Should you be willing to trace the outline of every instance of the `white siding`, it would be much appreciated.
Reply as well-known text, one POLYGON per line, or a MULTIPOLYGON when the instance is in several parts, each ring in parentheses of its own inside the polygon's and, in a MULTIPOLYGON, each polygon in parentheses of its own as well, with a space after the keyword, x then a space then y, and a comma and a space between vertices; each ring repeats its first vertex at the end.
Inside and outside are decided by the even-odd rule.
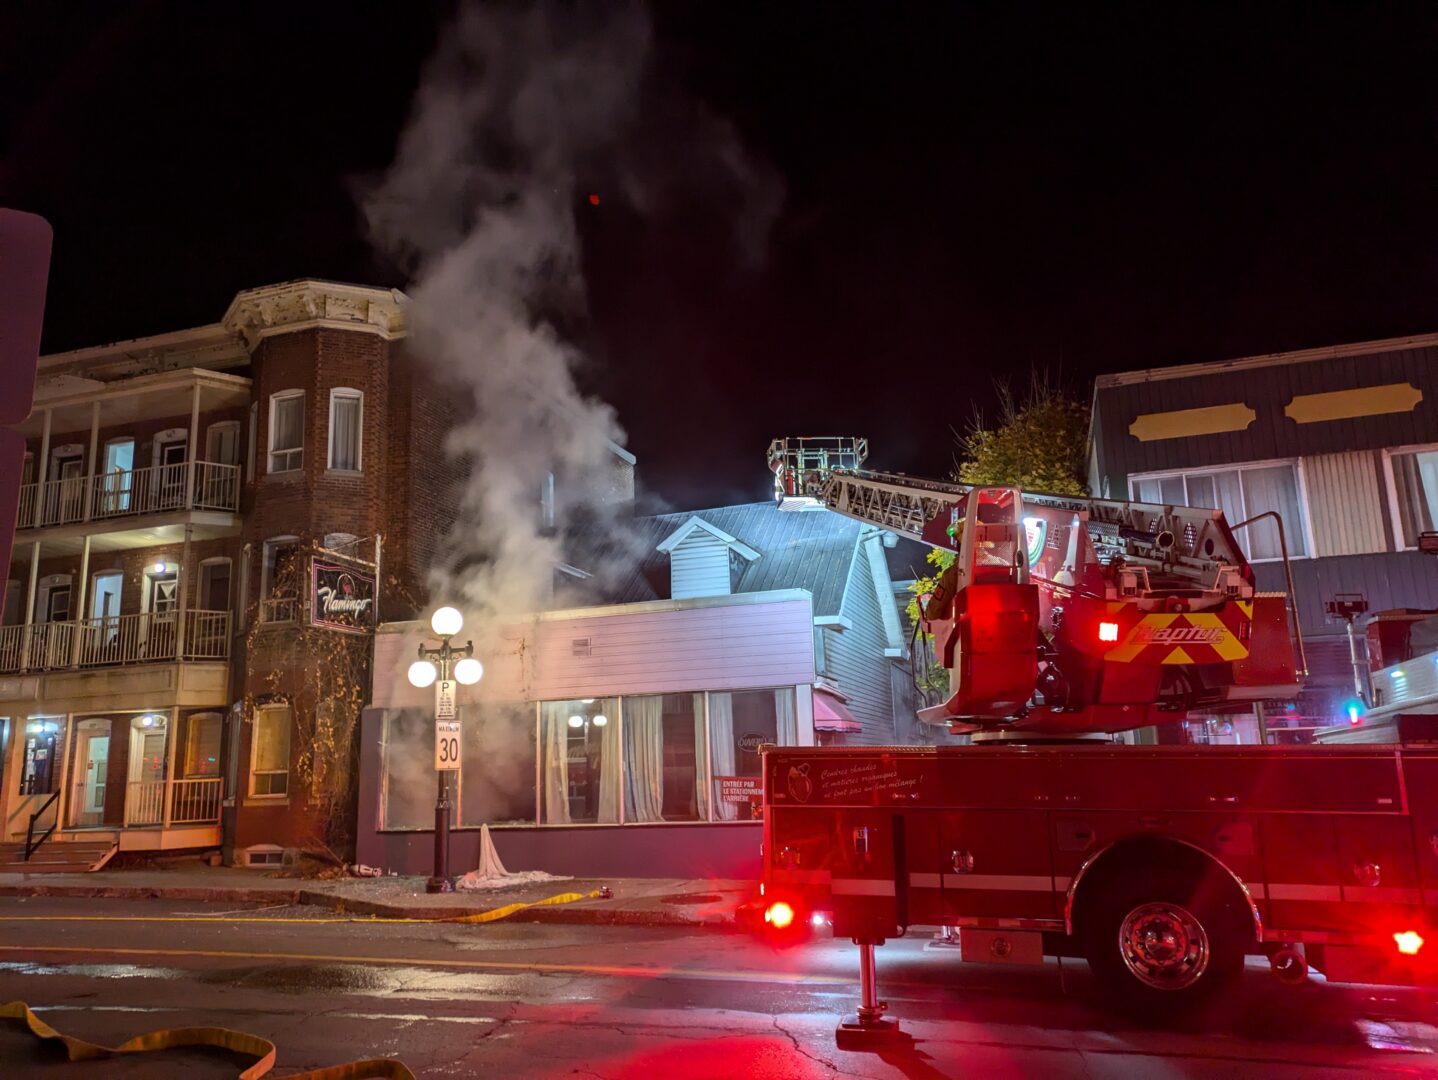
POLYGON ((670 594, 673 599, 727 595, 731 592, 730 547, 720 539, 701 529, 696 529, 670 552, 671 587, 670 594))
POLYGON ((896 740, 891 684, 893 661, 883 655, 888 643, 869 559, 864 551, 856 551, 840 614, 851 622, 852 628, 829 635, 827 645, 832 682, 847 699, 847 707, 864 729, 861 733, 849 735, 844 742, 851 745, 892 745, 896 740))
MULTIPOLYGON (((726 600, 681 604, 660 602, 609 607, 591 616, 579 611, 559 618, 548 616, 505 628, 494 645, 477 651, 487 673, 474 694, 478 700, 551 700, 604 695, 733 689, 813 683, 814 675, 812 647, 812 605, 807 593, 791 590, 765 594, 747 594, 726 600), (585 650, 574 643, 588 639, 587 655, 574 655, 585 650)), ((382 632, 376 635, 374 703, 376 707, 428 707, 433 691, 410 687, 404 675, 422 635, 420 624, 409 624, 406 632, 382 632)))
POLYGON ((1383 502, 1380 492, 1377 465, 1372 450, 1318 455, 1304 458, 1302 464, 1313 531, 1314 554, 1321 557, 1387 551, 1383 522, 1383 502))

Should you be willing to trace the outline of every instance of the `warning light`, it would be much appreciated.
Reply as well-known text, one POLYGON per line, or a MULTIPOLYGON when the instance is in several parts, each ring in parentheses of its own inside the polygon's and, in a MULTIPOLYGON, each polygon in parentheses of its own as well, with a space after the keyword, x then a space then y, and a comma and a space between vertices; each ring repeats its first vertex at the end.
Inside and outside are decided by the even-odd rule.
POLYGON ((1363 705, 1361 701, 1355 700, 1351 700, 1345 705, 1345 709, 1350 725, 1357 725, 1361 723, 1363 705))
POLYGON ((1414 931, 1394 932, 1393 938, 1400 953, 1409 956, 1417 955, 1425 943, 1423 937, 1414 931))
POLYGON ((793 924, 795 917, 794 909, 785 901, 775 901, 765 912, 765 921, 773 927, 780 930, 786 929, 793 924))
POLYGON ((1117 642, 1119 627, 1117 622, 1103 621, 1098 624, 1098 640, 1102 642, 1117 642))
POLYGON ((596 193, 590 193, 588 196, 588 201, 591 205, 596 206, 600 205, 600 196, 596 193))

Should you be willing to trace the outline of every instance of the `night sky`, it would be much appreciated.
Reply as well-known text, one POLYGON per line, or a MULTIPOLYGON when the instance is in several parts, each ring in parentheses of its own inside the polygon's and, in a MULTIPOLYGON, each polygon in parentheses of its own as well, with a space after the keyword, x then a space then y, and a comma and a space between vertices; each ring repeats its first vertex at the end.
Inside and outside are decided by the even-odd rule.
MULTIPOLYGON (((954 427, 992 401, 992 379, 1048 368, 1085 396, 1093 374, 1438 330, 1438 36, 1433 5, 1097 6, 755 4, 676 2, 656 5, 656 62, 670 81, 733 122, 756 158, 782 178, 786 199, 762 266, 742 266, 716 237, 701 197, 645 220, 615 198, 579 202, 591 323, 576 329, 595 360, 581 377, 618 407, 648 490, 680 509, 766 496, 763 448, 774 434, 868 434, 876 467, 938 474, 950 467, 954 427)), ((15 3, 0 8, 0 203, 45 214, 56 230, 45 348, 51 352, 217 321, 236 290, 306 276, 403 287, 404 277, 369 248, 355 194, 388 165, 424 60, 446 20, 449 3, 15 3)))

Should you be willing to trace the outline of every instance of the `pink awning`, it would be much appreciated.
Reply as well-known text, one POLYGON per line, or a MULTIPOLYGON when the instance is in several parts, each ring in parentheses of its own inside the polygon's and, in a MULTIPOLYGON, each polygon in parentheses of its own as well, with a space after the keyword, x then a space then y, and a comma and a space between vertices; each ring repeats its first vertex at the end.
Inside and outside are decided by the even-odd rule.
POLYGON ((814 728, 818 731, 845 733, 857 733, 861 731, 861 726, 838 697, 822 689, 816 689, 813 694, 814 728))

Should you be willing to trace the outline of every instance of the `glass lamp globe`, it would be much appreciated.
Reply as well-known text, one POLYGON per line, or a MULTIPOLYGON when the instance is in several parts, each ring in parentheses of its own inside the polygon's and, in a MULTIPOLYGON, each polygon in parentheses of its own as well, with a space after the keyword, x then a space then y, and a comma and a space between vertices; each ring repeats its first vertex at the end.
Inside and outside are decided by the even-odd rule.
POLYGON ((592 719, 591 723, 596 727, 604 727, 607 723, 607 717, 602 714, 597 714, 592 719))
POLYGON ((568 717, 568 725, 572 728, 578 728, 582 727, 584 723, 584 719, 582 716, 575 714, 568 717))
POLYGON ((434 684, 438 673, 434 664, 426 660, 418 660, 411 664, 408 670, 408 681, 415 687, 424 688, 434 684))
POLYGON ((472 685, 480 681, 484 673, 483 665, 478 659, 468 657, 459 660, 454 667, 454 677, 460 683, 466 685, 472 685))
POLYGON ((463 615, 455 608, 447 606, 436 610, 431 618, 431 626, 434 633, 439 636, 444 637, 451 636, 459 633, 463 625, 463 615))

